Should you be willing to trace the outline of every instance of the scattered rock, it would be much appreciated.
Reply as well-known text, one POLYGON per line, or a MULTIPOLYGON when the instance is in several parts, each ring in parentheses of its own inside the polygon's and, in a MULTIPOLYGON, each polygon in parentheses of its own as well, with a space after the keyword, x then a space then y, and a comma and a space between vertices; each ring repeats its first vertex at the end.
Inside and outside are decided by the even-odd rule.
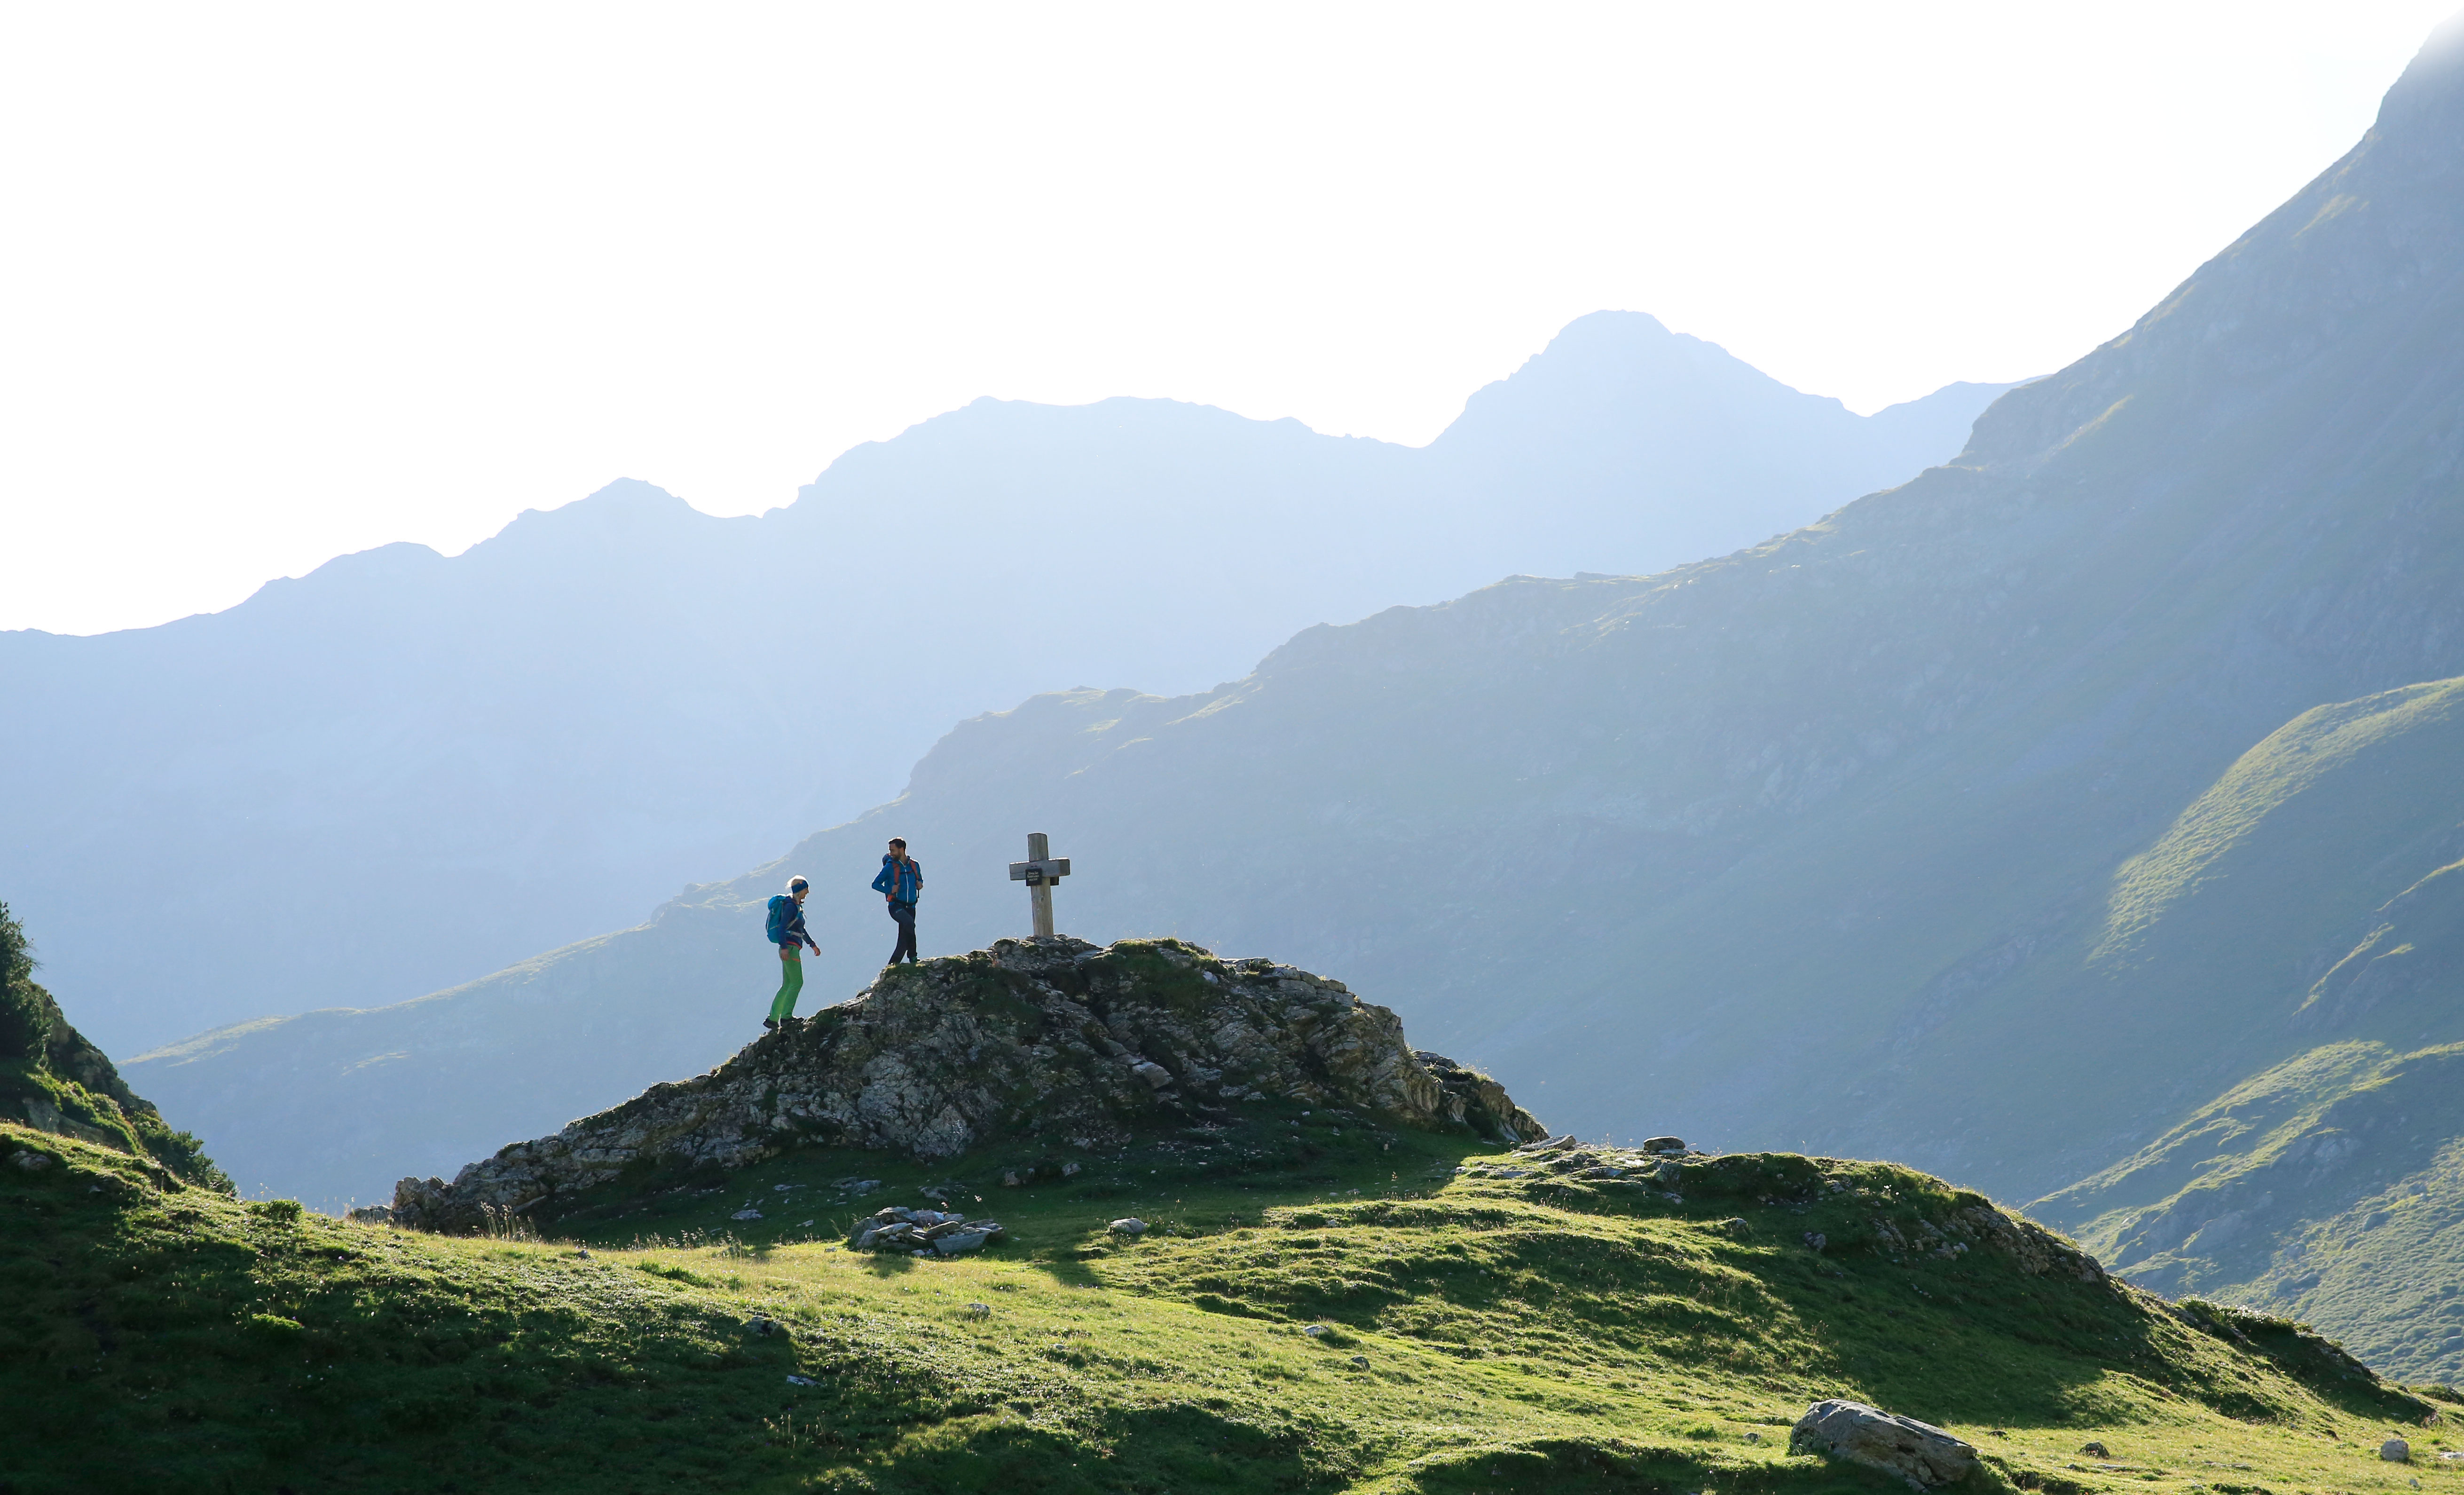
POLYGON ((746 1322, 745 1327, 748 1331, 756 1336, 787 1335, 786 1326, 766 1316, 756 1316, 746 1322))
POLYGON ((1304 1327, 1303 1333, 1308 1336, 1313 1338, 1325 1336, 1330 1330, 1330 1327, 1322 1324, 1314 1324, 1304 1327))
POLYGON ((1356 1369, 1365 1370, 1370 1369, 1370 1361, 1366 1355, 1355 1355, 1351 1358, 1349 1363, 1356 1369))
MULTIPOLYGON (((490 1210, 522 1209, 609 1182, 630 1168, 736 1169, 805 1144, 893 1150, 925 1161, 952 1157, 994 1139, 1036 1132, 1087 1149, 1112 1149, 1155 1126, 1185 1127, 1195 1112, 1174 1080, 1287 1097, 1305 1106, 1347 1106, 1416 1127, 1459 1129, 1512 1146, 1546 1134, 1489 1077, 1416 1056, 1392 1010, 1361 1001, 1339 982, 1265 960, 1224 961, 1178 940, 1125 941, 1105 949, 1066 937, 998 941, 991 949, 886 970, 858 997, 759 1040, 706 1075, 654 1086, 629 1102, 467 1166, 451 1181, 404 1179, 391 1201, 396 1223, 456 1234, 484 1229, 490 1210)), ((861 1194, 880 1181, 850 1178, 837 1187, 861 1194)))
POLYGON ((1683 1138, 1672 1136, 1656 1136, 1645 1140, 1641 1150, 1649 1154, 1683 1154, 1688 1149, 1683 1138))
POLYGON ((937 1254, 947 1257, 976 1250, 1005 1237, 1005 1228, 997 1220, 967 1220, 960 1213, 890 1206, 860 1221, 845 1244, 852 1251, 893 1251, 908 1254, 937 1254))
POLYGON ((19 1151, 11 1156, 12 1165, 27 1172, 40 1172, 52 1166, 54 1159, 47 1154, 32 1151, 19 1151))
POLYGON ((800 1387, 811 1387, 820 1384, 815 1380, 800 1375, 791 1374, 785 1376, 786 1385, 800 1387))
POLYGON ((1804 1243, 1812 1250, 1818 1254, 1825 1250, 1828 1243, 1826 1235, 1821 1232, 1804 1232, 1803 1238, 1804 1243))
POLYGON ((1525 1143, 1515 1149, 1517 1154, 1551 1154, 1573 1149, 1578 1146, 1578 1140, 1573 1134, 1569 1133, 1552 1138, 1545 1138, 1525 1143))
POLYGON ((2383 1442, 2379 1450, 2379 1458, 2384 1462, 2410 1462, 2410 1451, 2409 1441, 2400 1438, 2390 1438, 2383 1442))
POLYGON ((1749 1222, 1740 1216, 1721 1221, 1718 1228, 1724 1232, 1732 1236, 1742 1236, 1749 1230, 1749 1222))
POLYGON ((388 1206, 381 1205, 359 1206, 348 1211, 345 1218, 353 1221, 367 1224, 389 1224, 392 1220, 392 1211, 388 1206))
POLYGON ((989 1305, 978 1301, 966 1305, 964 1310, 969 1317, 979 1319, 988 1318, 992 1310, 989 1305))
POLYGON ((1150 1228, 1146 1221, 1133 1217, 1113 1220, 1107 1227, 1115 1234, 1133 1237, 1141 1235, 1150 1228))
POLYGON ((2082 1445, 2079 1451, 2080 1455, 2108 1461, 2112 1456, 2106 1446, 2100 1441, 2091 1441, 2082 1445))
POLYGON ((1081 1170, 1081 1165, 1073 1160, 1064 1164, 1061 1171, 1064 1177, 1075 1176, 1081 1170))
POLYGON ((733 1220, 741 1221, 748 1220, 759 1220, 764 1218, 761 1212, 748 1208, 734 1213, 729 1217, 733 1220))
POLYGON ((1831 1398, 1815 1404, 1793 1426, 1790 1446, 1791 1453, 1816 1453, 1880 1469, 1927 1488, 1963 1481, 1978 1467, 1975 1449, 1942 1429, 1858 1402, 1831 1398))
POLYGON ((1022 1186, 1022 1180, 1014 1170, 1004 1172, 1001 1180, 1002 1186, 1015 1188, 1022 1186))

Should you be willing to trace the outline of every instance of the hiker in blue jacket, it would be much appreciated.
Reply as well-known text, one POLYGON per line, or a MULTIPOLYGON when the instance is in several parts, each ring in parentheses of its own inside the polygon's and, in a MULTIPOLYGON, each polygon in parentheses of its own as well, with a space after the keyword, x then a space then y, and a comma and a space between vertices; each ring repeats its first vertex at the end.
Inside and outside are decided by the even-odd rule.
POLYGON ((763 1027, 774 1030, 791 1019, 803 983, 801 954, 808 946, 817 956, 820 951, 807 933, 802 907, 810 890, 807 880, 798 875, 789 881, 787 894, 774 896, 769 900, 766 926, 767 936, 778 948, 782 966, 782 980, 763 1027))
POLYGON ((890 915, 897 925, 898 934, 889 964, 916 961, 915 907, 922 884, 920 864, 909 856, 905 840, 894 838, 889 842, 882 868, 870 887, 885 895, 890 915))

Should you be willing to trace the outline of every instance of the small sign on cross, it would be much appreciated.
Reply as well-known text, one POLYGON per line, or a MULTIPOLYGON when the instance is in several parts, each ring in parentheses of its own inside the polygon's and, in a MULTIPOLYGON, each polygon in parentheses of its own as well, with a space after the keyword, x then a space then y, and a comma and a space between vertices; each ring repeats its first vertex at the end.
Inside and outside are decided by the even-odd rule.
POLYGON ((1047 835, 1031 832, 1028 836, 1028 861, 1010 864, 1009 879, 1026 883, 1028 887, 1034 935, 1050 936, 1055 934, 1051 896, 1053 885, 1071 871, 1069 858, 1050 858, 1047 835))

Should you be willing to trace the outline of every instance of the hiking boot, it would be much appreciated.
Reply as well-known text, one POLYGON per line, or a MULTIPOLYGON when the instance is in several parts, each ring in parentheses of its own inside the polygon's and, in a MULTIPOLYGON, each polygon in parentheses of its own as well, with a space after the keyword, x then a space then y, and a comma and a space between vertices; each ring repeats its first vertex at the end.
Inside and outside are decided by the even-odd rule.
POLYGON ((765 1018, 762 1022, 762 1026, 767 1030, 776 1030, 780 1026, 777 1019, 765 1018))

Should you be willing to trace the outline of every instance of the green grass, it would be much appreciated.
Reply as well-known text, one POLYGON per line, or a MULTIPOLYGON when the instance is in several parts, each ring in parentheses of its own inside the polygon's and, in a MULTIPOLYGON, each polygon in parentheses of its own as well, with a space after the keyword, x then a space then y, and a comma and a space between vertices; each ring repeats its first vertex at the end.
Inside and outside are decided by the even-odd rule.
POLYGON ((1876 1220, 1911 1239, 1981 1201, 1903 1169, 1774 1156, 1689 1163, 1679 1204, 1653 1186, 1458 1175, 1464 1145, 1325 1114, 1260 1117, 1303 1139, 1242 1174, 1165 1139, 1051 1182, 1003 1190, 977 1164, 954 1177, 871 1155, 810 1150, 718 1180, 653 1179, 549 1226, 567 1240, 444 1239, 336 1220, 185 1187, 84 1141, 8 1128, 0 1149, 57 1159, 37 1173, 0 1159, 0 1395, 11 1409, 9 1490, 1890 1490, 1888 1481, 1786 1452, 1787 1425, 1818 1396, 1851 1395, 1954 1428, 1992 1458, 1992 1488, 2357 1491, 2404 1488, 2408 1477, 2464 1495, 2464 1480, 2444 1466, 2403 1471, 2368 1457, 2389 1430, 2431 1443, 2422 1403, 2344 1373, 2299 1335, 2244 1347, 2117 1287, 2024 1273, 1989 1248, 1947 1258, 1895 1250, 1876 1220), (949 1262, 852 1255, 833 1238, 859 1209, 931 1186, 1003 1219, 1011 1237, 986 1255, 949 1262), (1155 1227, 1135 1241, 1104 1228, 1125 1212, 1155 1227), (859 1200, 830 1187, 855 1174, 884 1182, 859 1200), (759 1198, 763 1220, 730 1219, 759 1198))
POLYGON ((2365 757, 2399 757, 2412 733, 2431 738, 2449 734, 2464 706, 2464 679, 2410 685, 2356 700, 2317 707, 2293 719, 2245 754, 2182 814, 2151 848, 2127 862, 2114 876, 2103 934, 2093 959, 2124 958, 2134 939, 2160 921, 2168 908, 2194 894, 2203 883, 2228 873, 2232 854, 2255 839, 2270 817, 2280 815, 2304 792, 2328 781, 2365 757))
POLYGON ((180 1180, 228 1191, 231 1181, 204 1155, 201 1142, 192 1134, 172 1132, 158 1113, 142 1106, 124 1107, 117 1100, 26 1058, 0 1057, 0 1117, 24 1118, 40 1123, 38 1129, 77 1136, 102 1146, 146 1157, 180 1180))
POLYGON ((2340 1327, 2341 1338, 2373 1364, 2428 1380, 2464 1380, 2464 1044, 2449 1044, 2405 1052, 2372 1041, 2322 1044, 2233 1088, 2128 1159, 2033 1207, 2073 1224, 2082 1240, 2129 1277, 2163 1291, 2215 1294, 2340 1327))

